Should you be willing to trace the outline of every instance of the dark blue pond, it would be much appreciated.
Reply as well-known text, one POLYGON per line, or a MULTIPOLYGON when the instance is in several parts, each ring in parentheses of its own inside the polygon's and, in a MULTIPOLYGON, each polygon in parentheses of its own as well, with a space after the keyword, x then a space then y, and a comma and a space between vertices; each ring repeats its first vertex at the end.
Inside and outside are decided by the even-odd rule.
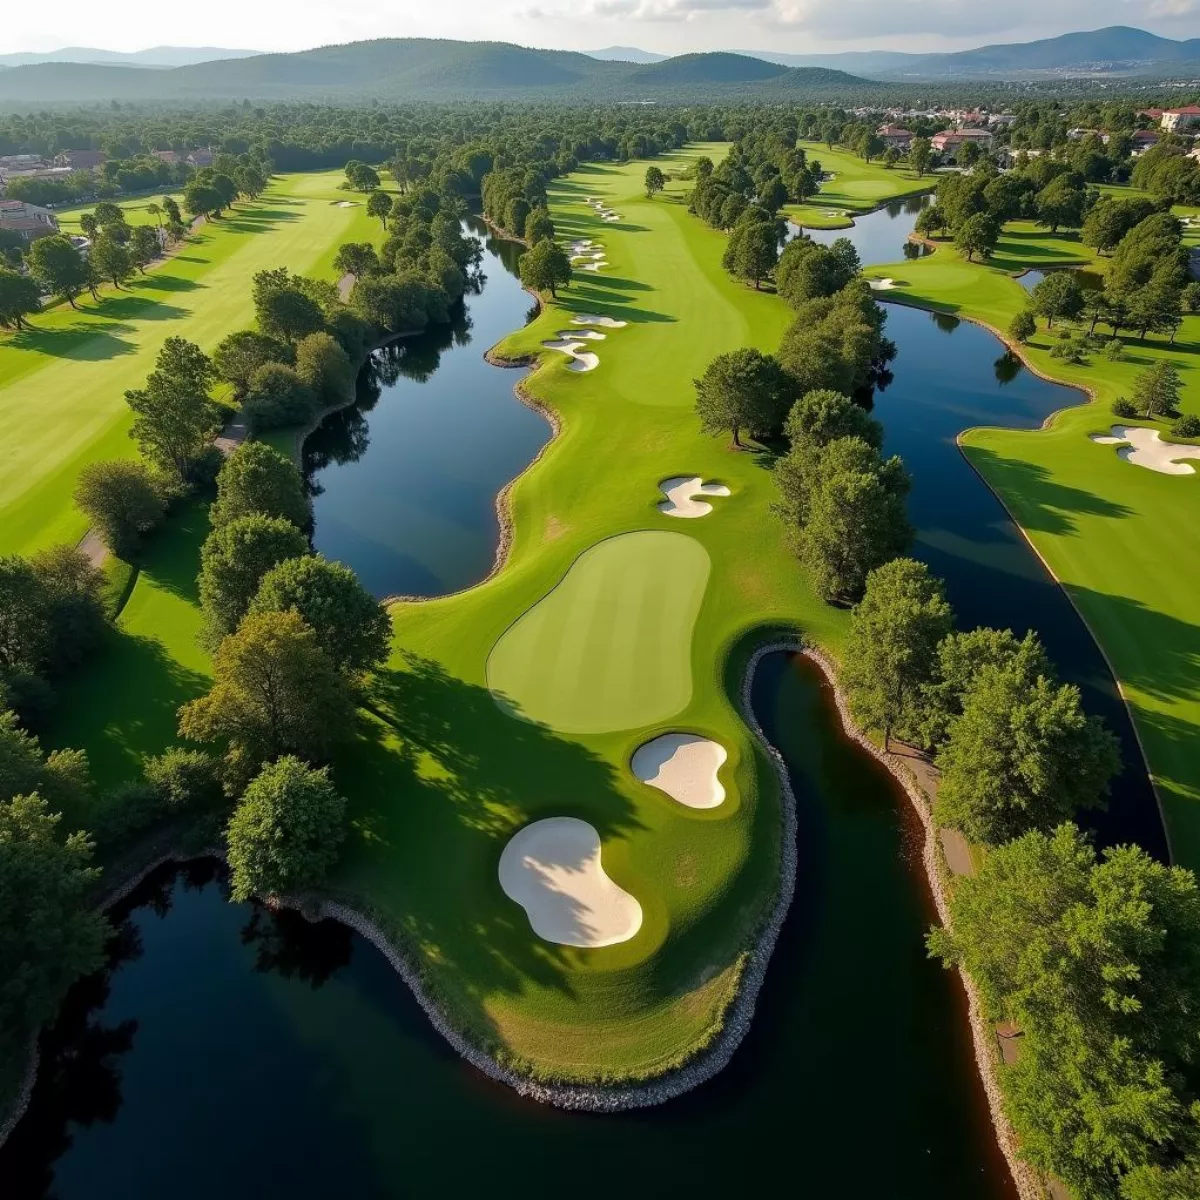
MULTIPOLYGON (((853 243, 864 265, 899 262, 909 257, 916 257, 928 252, 927 247, 908 240, 920 213, 931 202, 928 193, 890 202, 872 213, 856 218, 852 227, 841 229, 805 229, 804 233, 811 239, 823 245, 830 245, 839 238, 846 238, 853 243)), ((819 195, 814 203, 820 206, 819 195)))
POLYGON ((449 327, 442 326, 377 351, 358 378, 358 403, 330 415, 305 442, 304 465, 314 493, 315 549, 348 564, 375 595, 440 596, 479 581, 492 566, 498 536, 495 495, 528 465, 551 434, 546 420, 513 396, 518 371, 498 369, 485 362, 482 354, 516 326, 531 303, 514 274, 521 246, 490 237, 481 222, 468 222, 484 242, 483 285, 467 295, 449 327))
MULTIPOLYGON (((943 579, 961 625, 1036 629, 1063 678, 1080 685, 1088 710, 1102 716, 1121 739, 1125 769, 1114 785, 1109 811, 1089 818, 1105 841, 1135 840, 1157 856, 1166 858, 1166 843, 1158 811, 1127 711, 1091 633, 989 489, 983 484, 955 444, 960 431, 980 424, 1036 429, 1051 412, 1083 399, 1079 392, 1045 381, 1025 370, 994 335, 968 322, 899 305, 889 305, 886 332, 898 347, 893 380, 875 399, 874 412, 886 429, 885 451, 901 454, 914 480, 908 511, 918 531, 916 553, 943 579)), ((1103 503, 1097 497, 1064 497, 1064 504, 1103 503)))

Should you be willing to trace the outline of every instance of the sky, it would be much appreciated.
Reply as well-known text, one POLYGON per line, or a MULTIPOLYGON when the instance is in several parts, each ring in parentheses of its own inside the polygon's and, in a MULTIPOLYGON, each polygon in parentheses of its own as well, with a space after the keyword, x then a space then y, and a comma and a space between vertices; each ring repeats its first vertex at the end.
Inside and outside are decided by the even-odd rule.
POLYGON ((513 41, 524 45, 588 50, 619 43, 670 54, 713 49, 768 49, 794 53, 873 49, 932 51, 964 48, 992 42, 1020 41, 1115 24, 1135 25, 1172 38, 1200 36, 1200 0, 851 0, 453 0, 435 5, 426 0, 339 0, 335 5, 289 0, 207 0, 200 8, 154 0, 122 0, 118 11, 90 0, 57 0, 52 6, 13 1, 0 22, 0 52, 52 50, 67 45, 129 51, 156 45, 201 45, 268 50, 293 50, 376 37, 410 36, 513 41))

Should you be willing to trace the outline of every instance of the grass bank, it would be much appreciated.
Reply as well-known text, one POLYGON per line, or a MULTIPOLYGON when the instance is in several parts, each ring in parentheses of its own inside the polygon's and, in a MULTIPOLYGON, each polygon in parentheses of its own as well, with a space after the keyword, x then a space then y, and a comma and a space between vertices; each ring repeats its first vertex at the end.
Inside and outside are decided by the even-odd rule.
POLYGON ((119 291, 106 287, 99 303, 81 298, 78 311, 61 304, 31 318, 32 329, 0 336, 0 442, 4 462, 0 477, 0 553, 28 553, 51 544, 76 541, 86 530, 86 520, 70 499, 81 467, 92 461, 133 456, 137 449, 127 435, 131 419, 123 393, 142 384, 167 336, 184 336, 210 352, 226 334, 252 324, 251 280, 256 271, 280 266, 333 278, 332 258, 342 242, 374 236, 379 227, 360 202, 350 208, 337 208, 337 201, 362 199, 337 190, 340 172, 278 177, 258 201, 238 203, 222 220, 204 224, 179 250, 119 291))

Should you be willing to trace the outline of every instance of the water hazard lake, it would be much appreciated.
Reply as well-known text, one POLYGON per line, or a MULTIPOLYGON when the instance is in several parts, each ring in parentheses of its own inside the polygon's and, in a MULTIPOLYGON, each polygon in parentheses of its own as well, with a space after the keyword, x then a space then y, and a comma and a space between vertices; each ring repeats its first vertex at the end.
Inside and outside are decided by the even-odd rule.
MULTIPOLYGON (((567 1114, 528 1103, 460 1063, 379 953, 344 927, 226 902, 222 880, 210 863, 163 870, 121 908, 111 971, 78 987, 46 1046, 32 1110, 0 1157, 0 1194, 75 1200, 140 1197, 395 1197, 483 1188, 508 1194, 536 1179, 583 1196, 689 1190, 702 1195, 744 1191, 748 1168, 766 1180, 787 1176, 801 1193, 900 1197, 961 1196, 994 1200, 1014 1194, 988 1125, 958 983, 924 954, 923 934, 934 917, 922 876, 917 818, 889 775, 840 734, 827 690, 807 662, 780 653, 763 661, 751 699, 767 735, 785 756, 798 800, 800 861, 796 898, 771 965, 751 1032, 728 1069, 701 1089, 662 1108, 614 1116, 567 1114)), ((546 437, 545 423, 511 396, 515 374, 482 364, 483 349, 522 320, 529 303, 511 279, 512 247, 492 244, 485 254, 486 285, 465 304, 472 341, 449 339, 428 376, 402 374, 364 407, 353 439, 362 455, 308 450, 316 481, 318 546, 346 524, 337 507, 366 503, 399 515, 346 536, 342 553, 356 570, 385 541, 376 591, 453 590, 486 573, 495 543, 494 493, 532 457, 546 437), (395 409, 422 408, 445 371, 462 381, 487 378, 460 436, 476 422, 494 422, 493 491, 469 509, 405 492, 418 450, 395 409), (444 556, 423 527, 428 510, 469 532, 444 556), (518 438, 495 434, 509 419, 494 404, 533 419, 518 462, 518 438), (359 470, 375 481, 354 502, 359 470)), ((1037 627, 1063 674, 1085 685, 1088 705, 1122 731, 1121 710, 1090 635, 954 444, 958 430, 982 422, 1034 426, 1074 395, 1031 375, 982 329, 892 305, 886 332, 900 347, 890 384, 875 395, 874 410, 915 478, 910 508, 919 535, 915 552, 944 578, 961 622, 1037 627)), ((1153 841, 1152 799, 1136 767, 1123 776, 1105 836, 1126 827, 1153 841)), ((440 452, 443 429, 430 422, 425 430, 440 452)))

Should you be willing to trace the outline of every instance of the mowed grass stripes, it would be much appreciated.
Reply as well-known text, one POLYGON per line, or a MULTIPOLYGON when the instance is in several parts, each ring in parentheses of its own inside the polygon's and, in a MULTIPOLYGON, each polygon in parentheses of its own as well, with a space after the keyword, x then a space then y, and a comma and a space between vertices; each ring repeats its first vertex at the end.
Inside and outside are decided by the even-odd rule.
POLYGON ((583 552, 552 591, 514 623, 495 645, 487 664, 488 686, 504 708, 516 715, 567 733, 600 733, 641 727, 670 718, 687 706, 692 696, 691 657, 692 635, 710 572, 708 550, 688 535, 655 531, 640 531, 613 537, 583 552))

